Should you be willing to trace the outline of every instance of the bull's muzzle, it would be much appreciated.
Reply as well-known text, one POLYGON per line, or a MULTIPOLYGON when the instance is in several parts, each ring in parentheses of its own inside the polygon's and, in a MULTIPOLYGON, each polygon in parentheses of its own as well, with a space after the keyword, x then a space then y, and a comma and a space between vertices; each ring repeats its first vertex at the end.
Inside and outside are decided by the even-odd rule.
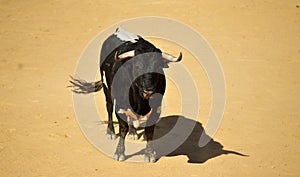
POLYGON ((151 91, 144 90, 143 92, 143 96, 145 99, 149 99, 152 95, 152 94, 155 92, 151 91))

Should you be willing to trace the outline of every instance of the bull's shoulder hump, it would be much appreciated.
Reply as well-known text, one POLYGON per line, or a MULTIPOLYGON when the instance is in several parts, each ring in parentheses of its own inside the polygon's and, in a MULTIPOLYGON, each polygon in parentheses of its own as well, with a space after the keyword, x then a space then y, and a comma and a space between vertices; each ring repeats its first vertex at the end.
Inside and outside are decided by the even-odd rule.
POLYGON ((119 27, 114 34, 118 38, 122 41, 126 41, 124 42, 130 41, 134 43, 137 42, 140 37, 137 35, 125 30, 126 29, 124 29, 120 27, 119 27))

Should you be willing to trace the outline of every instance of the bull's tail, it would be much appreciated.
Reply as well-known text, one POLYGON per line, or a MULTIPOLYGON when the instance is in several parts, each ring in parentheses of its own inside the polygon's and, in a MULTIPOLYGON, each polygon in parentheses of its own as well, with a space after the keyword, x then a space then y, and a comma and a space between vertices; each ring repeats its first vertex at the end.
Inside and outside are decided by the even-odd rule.
POLYGON ((71 76, 69 77, 71 78, 70 81, 71 85, 67 87, 71 87, 73 92, 75 93, 82 94, 87 94, 99 91, 102 89, 103 85, 103 84, 102 80, 101 80, 94 82, 88 82, 84 80, 80 79, 77 79, 71 76))

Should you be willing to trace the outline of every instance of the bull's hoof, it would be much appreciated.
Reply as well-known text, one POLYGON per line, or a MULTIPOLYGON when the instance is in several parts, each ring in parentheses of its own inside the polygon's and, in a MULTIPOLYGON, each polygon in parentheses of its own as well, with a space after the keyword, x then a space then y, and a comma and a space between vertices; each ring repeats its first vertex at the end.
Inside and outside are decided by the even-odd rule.
POLYGON ((149 162, 153 163, 156 162, 156 152, 151 148, 147 148, 145 152, 144 158, 144 162, 149 162))
POLYGON ((136 132, 131 132, 128 134, 128 138, 131 140, 138 140, 138 136, 136 132))
POLYGON ((114 134, 106 134, 107 139, 112 140, 114 140, 118 137, 114 134))
POLYGON ((144 162, 150 163, 149 162, 153 163, 156 162, 156 155, 154 154, 155 155, 152 155, 148 156, 150 155, 145 155, 144 158, 144 162))
POLYGON ((114 160, 120 161, 124 161, 125 159, 125 154, 121 154, 115 153, 113 157, 114 160))
POLYGON ((106 135, 107 139, 111 140, 115 140, 117 137, 117 135, 112 131, 108 129, 107 128, 107 132, 106 135))
POLYGON ((115 160, 120 161, 124 161, 125 159, 125 144, 124 146, 125 141, 124 139, 120 137, 120 139, 115 152, 113 158, 115 160))

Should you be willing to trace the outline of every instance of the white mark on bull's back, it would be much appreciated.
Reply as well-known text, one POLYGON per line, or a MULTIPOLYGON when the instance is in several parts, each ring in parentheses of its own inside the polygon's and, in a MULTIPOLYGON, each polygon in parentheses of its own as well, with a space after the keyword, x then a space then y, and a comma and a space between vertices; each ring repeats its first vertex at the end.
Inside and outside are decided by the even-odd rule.
POLYGON ((138 41, 137 40, 140 38, 137 35, 127 31, 120 27, 119 27, 115 33, 113 34, 116 35, 120 40, 125 41, 130 41, 134 43, 138 41))

